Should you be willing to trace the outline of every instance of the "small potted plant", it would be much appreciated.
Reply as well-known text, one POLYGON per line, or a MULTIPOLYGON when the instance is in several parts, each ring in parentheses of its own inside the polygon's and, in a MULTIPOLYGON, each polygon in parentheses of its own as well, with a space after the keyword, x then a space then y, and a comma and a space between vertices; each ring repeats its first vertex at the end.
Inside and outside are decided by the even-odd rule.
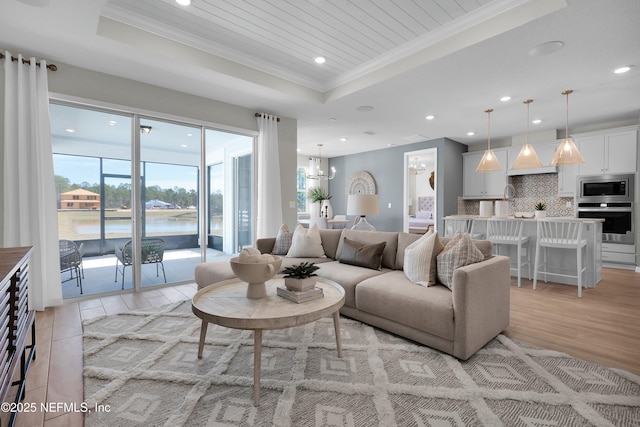
POLYGON ((286 288, 293 291, 305 291, 313 288, 316 281, 314 277, 318 275, 314 273, 320 268, 311 262, 301 262, 300 264, 289 266, 283 270, 286 288))
POLYGON ((534 206, 535 212, 535 217, 538 218, 542 218, 546 217, 546 203, 542 202, 535 203, 537 204, 534 206))

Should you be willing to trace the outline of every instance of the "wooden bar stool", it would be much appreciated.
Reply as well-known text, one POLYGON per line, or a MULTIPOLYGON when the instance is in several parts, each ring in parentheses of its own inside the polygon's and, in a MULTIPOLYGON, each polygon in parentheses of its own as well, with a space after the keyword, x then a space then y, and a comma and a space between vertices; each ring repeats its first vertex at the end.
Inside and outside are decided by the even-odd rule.
POLYGON ((554 273, 555 275, 565 277, 577 279, 578 293, 578 297, 582 298, 582 276, 587 267, 583 265, 583 250, 587 245, 587 240, 582 238, 584 223, 580 220, 568 218, 549 218, 538 220, 537 227, 537 237, 535 261, 533 287, 534 291, 536 288, 538 272, 543 273, 545 282, 547 282, 547 274, 548 270, 547 257, 547 248, 556 248, 576 251, 576 275, 554 273), (539 265, 539 261, 541 249, 544 249, 543 258, 543 263, 539 265))
POLYGON ((493 218, 487 219, 487 240, 491 241, 496 246, 496 253, 499 253, 499 249, 500 245, 508 245, 517 247, 517 256, 516 263, 518 287, 521 287, 521 269, 523 265, 527 265, 528 269, 528 278, 531 279, 530 241, 528 236, 523 236, 523 220, 493 218), (522 261, 522 257, 526 257, 526 261, 522 261))

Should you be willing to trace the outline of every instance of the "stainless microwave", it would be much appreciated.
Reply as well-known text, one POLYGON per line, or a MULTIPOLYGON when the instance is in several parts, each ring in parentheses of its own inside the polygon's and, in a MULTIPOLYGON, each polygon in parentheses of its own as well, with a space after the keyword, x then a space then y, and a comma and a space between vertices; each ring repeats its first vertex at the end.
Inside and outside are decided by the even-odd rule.
POLYGON ((608 175, 579 176, 578 179, 576 194, 578 203, 593 202, 603 203, 620 202, 625 203, 634 202, 634 188, 635 174, 621 174, 617 175, 611 174, 608 175))

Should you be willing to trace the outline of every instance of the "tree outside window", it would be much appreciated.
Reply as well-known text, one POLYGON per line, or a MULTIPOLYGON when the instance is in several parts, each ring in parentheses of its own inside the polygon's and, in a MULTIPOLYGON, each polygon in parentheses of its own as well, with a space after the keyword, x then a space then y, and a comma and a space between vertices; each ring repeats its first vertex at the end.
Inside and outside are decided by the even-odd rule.
POLYGON ((307 212, 307 192, 306 173, 306 169, 302 167, 298 167, 297 172, 297 212, 307 212))

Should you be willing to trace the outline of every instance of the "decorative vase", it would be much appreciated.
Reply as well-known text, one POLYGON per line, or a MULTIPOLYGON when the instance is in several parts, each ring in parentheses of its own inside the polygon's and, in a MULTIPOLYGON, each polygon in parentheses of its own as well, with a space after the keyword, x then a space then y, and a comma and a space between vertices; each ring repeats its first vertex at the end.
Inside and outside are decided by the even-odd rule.
POLYGON ((265 282, 269 280, 279 271, 282 262, 282 258, 278 256, 274 256, 275 260, 270 262, 241 262, 238 257, 231 258, 230 262, 231 268, 238 278, 247 283, 247 298, 254 299, 263 298, 267 296, 267 291, 265 282))
POLYGON ((322 201, 321 208, 321 216, 322 216, 328 219, 332 219, 333 217, 333 212, 331 204, 329 199, 326 199, 322 201))
POLYGON ((286 288, 293 291, 305 291, 313 288, 316 282, 315 277, 310 277, 302 279, 290 277, 284 278, 286 288))
POLYGON ((545 218, 546 216, 546 211, 542 210, 536 210, 535 213, 535 217, 538 218, 545 218))

